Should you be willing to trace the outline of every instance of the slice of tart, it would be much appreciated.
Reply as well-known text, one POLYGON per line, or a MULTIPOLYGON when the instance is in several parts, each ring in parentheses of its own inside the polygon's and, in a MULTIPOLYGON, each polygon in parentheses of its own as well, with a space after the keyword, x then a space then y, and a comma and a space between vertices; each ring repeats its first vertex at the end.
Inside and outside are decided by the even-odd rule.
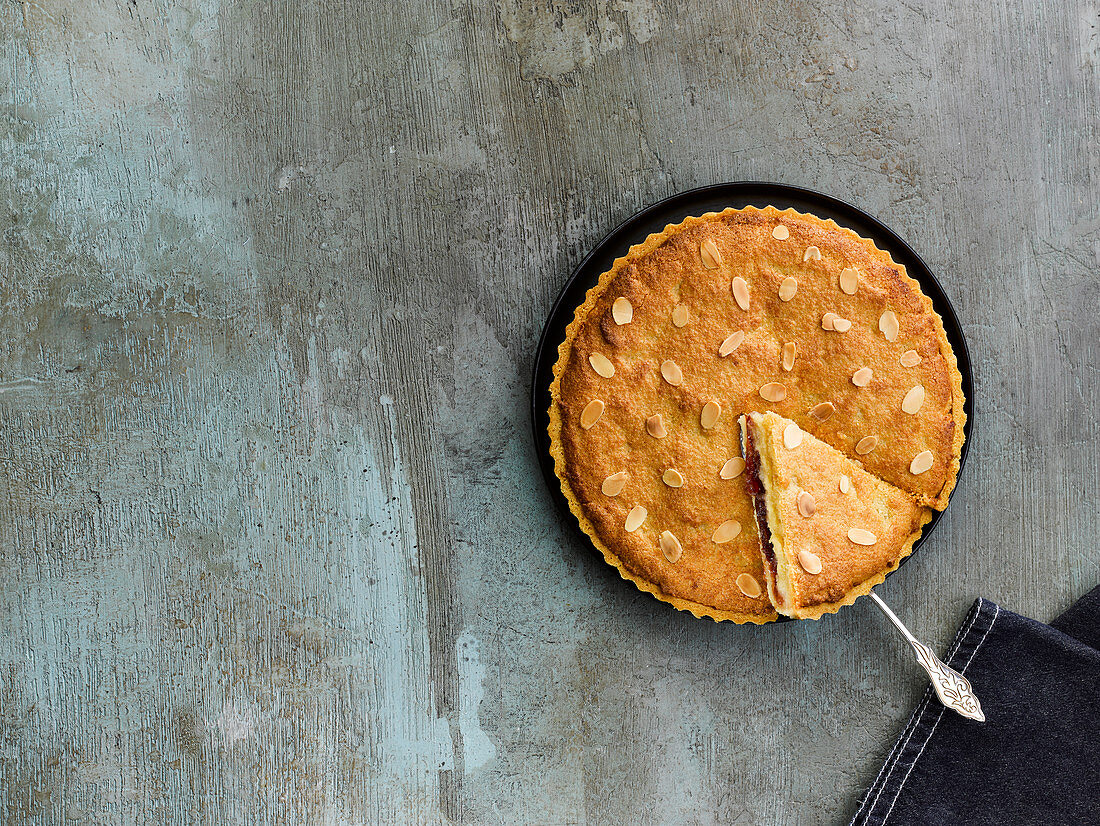
POLYGON ((746 484, 753 498, 769 597, 778 612, 791 617, 815 619, 853 602, 883 580, 910 552, 932 510, 917 504, 909 494, 865 471, 859 464, 775 412, 752 412, 740 417, 742 446, 746 463, 746 484))

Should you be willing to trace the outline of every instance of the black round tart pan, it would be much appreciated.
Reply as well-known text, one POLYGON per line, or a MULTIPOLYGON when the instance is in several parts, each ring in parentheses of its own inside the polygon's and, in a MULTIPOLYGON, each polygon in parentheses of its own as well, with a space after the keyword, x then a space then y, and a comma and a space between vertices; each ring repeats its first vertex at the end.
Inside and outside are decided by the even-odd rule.
MULTIPOLYGON (((917 281, 943 320, 946 335, 955 353, 962 378, 966 418, 959 474, 965 466, 975 421, 973 377, 969 353, 957 315, 936 277, 912 248, 885 224, 854 206, 833 197, 804 188, 769 182, 733 182, 710 185, 674 195, 639 211, 603 238, 572 272, 553 305, 536 349, 531 390, 531 412, 534 441, 544 479, 553 499, 579 535, 589 542, 575 521, 554 471, 548 432, 552 369, 558 358, 558 350, 576 310, 605 271, 633 245, 644 241, 649 235, 692 216, 746 206, 788 208, 832 220, 873 241, 906 268, 908 275, 917 281)), ((912 549, 915 553, 935 529, 943 513, 935 511, 912 549)), ((778 621, 789 621, 781 615, 778 621)))

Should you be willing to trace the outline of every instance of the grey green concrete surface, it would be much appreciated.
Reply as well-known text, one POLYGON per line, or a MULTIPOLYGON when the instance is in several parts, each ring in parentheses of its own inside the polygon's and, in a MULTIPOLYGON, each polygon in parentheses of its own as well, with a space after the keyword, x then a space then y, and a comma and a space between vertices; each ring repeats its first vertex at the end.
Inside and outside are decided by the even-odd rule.
POLYGON ((5 0, 0 9, 0 822, 7 824, 844 824, 926 683, 873 605, 859 604, 822 621, 749 629, 682 616, 617 580, 552 507, 538 471, 525 408, 534 347, 551 302, 572 268, 603 233, 647 203, 691 187, 724 180, 769 179, 810 186, 851 201, 894 226, 926 259, 954 301, 973 352, 979 419, 966 473, 934 538, 881 592, 917 633, 941 649, 977 595, 1046 620, 1100 580, 1097 445, 1100 231, 1100 5, 1094 0, 1061 3, 609 0, 341 2, 337 0, 5 0))

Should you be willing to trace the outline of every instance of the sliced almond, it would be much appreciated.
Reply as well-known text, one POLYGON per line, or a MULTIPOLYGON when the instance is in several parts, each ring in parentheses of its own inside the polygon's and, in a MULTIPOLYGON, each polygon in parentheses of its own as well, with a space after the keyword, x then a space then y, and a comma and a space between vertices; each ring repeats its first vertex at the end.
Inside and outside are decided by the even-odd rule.
POLYGON ((835 411, 835 406, 830 402, 822 402, 810 409, 808 415, 818 421, 821 422, 829 418, 835 411))
POLYGON ((858 441, 855 447, 855 452, 860 455, 864 455, 868 454, 875 449, 879 441, 878 436, 866 436, 858 441))
POLYGON ((802 490, 798 495, 797 500, 797 507, 798 511, 803 517, 808 518, 812 517, 816 512, 816 502, 813 496, 807 491, 802 490))
POLYGON ((785 385, 775 382, 765 384, 759 388, 759 393, 761 397, 770 402, 779 402, 785 399, 786 395, 786 390, 785 385))
POLYGON ((745 337, 744 331, 736 331, 723 340, 719 348, 719 353, 720 357, 726 357, 739 347, 745 337))
POLYGON ((744 459, 740 457, 733 457, 726 461, 720 470, 720 478, 727 480, 738 477, 745 469, 746 463, 744 459))
POLYGON ((674 361, 667 359, 661 363, 660 370, 662 376, 666 382, 673 386, 680 386, 683 381, 683 377, 681 369, 674 361))
POLYGON ((853 295, 857 292, 858 284, 858 271, 853 268, 846 268, 840 273, 839 280, 839 285, 841 290, 846 294, 853 295))
POLYGON ((817 246, 808 246, 804 254, 803 263, 812 260, 821 260, 821 252, 817 246))
POLYGON ((699 254, 704 267, 708 269, 716 269, 721 265, 723 258, 714 240, 709 238, 700 243, 699 254))
POLYGON ((899 321, 895 313, 890 310, 886 310, 880 317, 878 327, 888 341, 892 342, 896 340, 900 329, 899 321))
POLYGON ((793 299, 797 291, 798 285, 797 279, 789 276, 784 279, 779 288, 778 295, 781 301, 788 302, 793 299))
POLYGON ((604 495, 611 497, 618 496, 624 488, 628 477, 627 471, 621 471, 607 476, 602 485, 602 491, 604 495))
POLYGON ((749 289, 747 283, 743 277, 737 276, 731 281, 731 289, 737 304, 742 310, 747 311, 750 305, 750 298, 749 289))
POLYGON ((800 446, 803 440, 803 432, 796 423, 791 422, 784 427, 783 436, 783 441, 784 445, 788 450, 792 450, 800 446))
POLYGON ((729 542, 741 533, 742 527, 739 521, 735 520, 727 520, 717 528, 712 536, 712 541, 717 544, 724 544, 729 542))
POLYGON ((681 473, 677 470, 673 468, 668 468, 662 475, 662 480, 668 487, 679 488, 683 486, 685 480, 681 473))
POLYGON ((833 318, 833 330, 837 332, 844 333, 851 329, 852 323, 851 321, 840 317, 833 318))
POLYGON ((851 380, 852 384, 858 387, 865 387, 871 382, 873 375, 872 368, 864 367, 859 369, 852 375, 851 380))
POLYGON ((678 328, 682 328, 690 322, 690 310, 686 305, 680 304, 674 308, 671 315, 672 323, 678 328))
POLYGON ((700 423, 701 427, 708 430, 714 427, 721 413, 721 407, 719 403, 715 401, 709 401, 704 405, 700 414, 700 423))
POLYGON ((613 377, 615 373, 615 368, 613 364, 607 357, 600 353, 592 353, 589 357, 589 362, 594 371, 602 377, 607 378, 613 377))
POLYGON ((648 513, 646 508, 640 505, 635 505, 628 513, 625 520, 624 527, 627 532, 634 532, 644 523, 647 517, 648 513))
POLYGON ((653 414, 646 419, 646 428, 648 433, 655 438, 665 438, 668 434, 661 414, 653 414))
POLYGON ((921 385, 916 385, 908 391, 903 400, 901 406, 903 412, 909 414, 914 414, 919 411, 925 399, 925 388, 921 385))
POLYGON ((785 225, 779 224, 773 228, 772 233, 773 237, 778 240, 784 240, 788 239, 790 235, 789 230, 785 225))
POLYGON ((633 308, 631 303, 626 297, 617 297, 613 303, 612 308, 612 313, 613 319, 617 325, 623 325, 628 324, 632 321, 633 315, 633 308))
POLYGON ((842 494, 847 494, 851 489, 851 482, 850 478, 846 475, 841 475, 839 481, 839 489, 842 494))
POLYGON ((581 413, 580 420, 581 427, 586 430, 591 428, 600 419, 605 408, 604 402, 598 399, 594 399, 587 404, 583 409, 581 413))
POLYGON ((874 545, 877 541, 877 537, 870 531, 860 528, 850 528, 848 531, 848 538, 854 543, 866 546, 874 545))
POLYGON ((782 366, 784 370, 788 372, 792 370, 796 359, 797 348, 795 342, 788 342, 783 345, 782 352, 782 366))
POLYGON ((797 556, 799 564, 805 572, 812 575, 816 575, 820 573, 822 569, 822 564, 820 558, 815 554, 806 550, 800 550, 797 556))
POLYGON ((913 459, 910 466, 910 472, 915 475, 921 474, 927 471, 932 467, 934 460, 933 454, 928 449, 917 454, 913 459))
POLYGON ((675 563, 682 557, 683 549, 678 539, 670 532, 670 531, 666 530, 660 534, 659 544, 666 559, 671 563, 675 563))
POLYGON ((911 349, 904 352, 900 358, 900 364, 905 367, 910 368, 916 366, 921 363, 922 358, 917 351, 911 349))
POLYGON ((745 573, 741 573, 735 580, 737 586, 742 593, 747 597, 755 599, 760 597, 762 593, 761 587, 758 581, 752 575, 745 573))
POLYGON ((831 312, 827 312, 822 316, 821 325, 822 329, 829 331, 834 331, 834 320, 838 318, 837 314, 831 312))

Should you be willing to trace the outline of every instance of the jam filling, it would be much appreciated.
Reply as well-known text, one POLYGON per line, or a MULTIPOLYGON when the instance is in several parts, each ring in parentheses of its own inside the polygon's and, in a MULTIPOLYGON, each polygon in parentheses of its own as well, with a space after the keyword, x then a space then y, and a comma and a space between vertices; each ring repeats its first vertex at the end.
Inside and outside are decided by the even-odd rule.
POLYGON ((768 563, 770 569, 773 583, 777 576, 777 561, 772 544, 770 531, 768 527, 766 505, 763 494, 763 487, 760 475, 759 455, 755 447, 751 428, 746 428, 745 458, 746 462, 746 482, 754 504, 754 510, 764 556, 768 563))

